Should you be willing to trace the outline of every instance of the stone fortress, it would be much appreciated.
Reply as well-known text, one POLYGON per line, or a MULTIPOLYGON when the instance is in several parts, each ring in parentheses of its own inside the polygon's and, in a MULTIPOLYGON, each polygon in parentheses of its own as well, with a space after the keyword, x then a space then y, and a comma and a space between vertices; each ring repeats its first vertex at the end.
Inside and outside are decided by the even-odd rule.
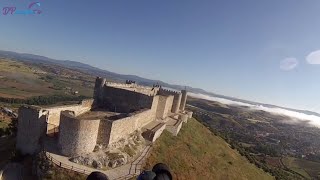
POLYGON ((179 92, 168 90, 156 85, 152 87, 141 86, 132 81, 126 81, 126 83, 119 83, 107 82, 105 78, 97 77, 95 84, 93 99, 83 100, 80 104, 51 107, 23 106, 19 108, 18 127, 17 142, 16 147, 24 154, 33 154, 43 149, 42 145, 48 136, 54 137, 60 154, 68 157, 93 152, 97 144, 98 145, 110 146, 122 139, 126 139, 135 132, 141 132, 143 137, 149 141, 153 142, 160 136, 164 129, 168 130, 172 135, 177 135, 184 122, 192 117, 192 113, 185 110, 187 95, 187 91, 183 90, 179 92))

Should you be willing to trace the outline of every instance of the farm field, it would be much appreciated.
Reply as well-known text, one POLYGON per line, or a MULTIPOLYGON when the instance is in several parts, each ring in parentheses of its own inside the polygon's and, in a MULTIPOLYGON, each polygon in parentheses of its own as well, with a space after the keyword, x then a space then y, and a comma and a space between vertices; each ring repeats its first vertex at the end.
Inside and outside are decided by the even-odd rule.
POLYGON ((0 58, 0 97, 7 98, 11 98, 26 99, 31 97, 40 96, 44 96, 57 94, 70 95, 79 95, 91 97, 93 92, 92 87, 93 87, 94 77, 79 72, 66 69, 52 65, 31 64, 27 64, 22 62, 18 62, 10 59, 0 58))
POLYGON ((310 179, 312 178, 310 177, 320 177, 320 163, 316 162, 309 161, 307 160, 290 157, 285 157, 287 158, 283 158, 283 163, 290 169, 304 176, 305 178, 310 179))

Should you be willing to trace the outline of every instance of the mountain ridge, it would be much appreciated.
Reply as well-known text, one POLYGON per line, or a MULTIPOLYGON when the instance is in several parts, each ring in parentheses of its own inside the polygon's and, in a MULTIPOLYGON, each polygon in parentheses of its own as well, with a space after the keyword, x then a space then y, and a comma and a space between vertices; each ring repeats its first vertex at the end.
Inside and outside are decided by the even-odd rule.
POLYGON ((260 105, 271 108, 280 108, 292 111, 303 113, 310 115, 320 116, 320 113, 314 112, 307 110, 300 110, 292 108, 283 107, 275 105, 268 104, 256 102, 251 101, 232 97, 209 92, 200 88, 195 88, 190 86, 186 86, 166 83, 160 80, 154 80, 145 78, 135 75, 131 75, 121 74, 102 69, 83 63, 77 61, 67 60, 60 60, 49 58, 45 56, 37 55, 26 53, 19 53, 10 51, 6 51, 0 50, 0 57, 10 58, 16 60, 24 62, 35 63, 40 63, 58 65, 66 67, 72 69, 77 70, 96 76, 107 77, 111 77, 116 80, 120 81, 124 81, 129 79, 137 82, 142 85, 147 85, 149 86, 154 84, 158 84, 164 87, 168 87, 173 89, 180 90, 187 88, 191 92, 199 94, 202 94, 215 97, 222 98, 234 101, 236 101, 253 105, 260 105))

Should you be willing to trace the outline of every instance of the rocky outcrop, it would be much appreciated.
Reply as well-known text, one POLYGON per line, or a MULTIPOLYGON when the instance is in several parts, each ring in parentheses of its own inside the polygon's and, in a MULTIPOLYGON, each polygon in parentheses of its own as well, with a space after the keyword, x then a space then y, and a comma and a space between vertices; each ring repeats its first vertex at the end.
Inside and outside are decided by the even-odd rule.
POLYGON ((94 152, 73 157, 68 160, 72 161, 72 162, 92 167, 97 169, 112 168, 118 167, 124 165, 133 160, 136 155, 140 154, 144 146, 145 142, 141 136, 141 132, 138 131, 133 134, 127 139, 122 139, 116 143, 112 144, 107 147, 101 145, 97 145, 94 152))
POLYGON ((106 153, 101 153, 93 155, 94 154, 91 154, 70 158, 70 161, 80 164, 92 167, 98 169, 102 169, 107 167, 112 168, 113 168, 124 165, 125 164, 128 162, 128 155, 127 155, 123 153, 114 153, 104 152, 106 153))

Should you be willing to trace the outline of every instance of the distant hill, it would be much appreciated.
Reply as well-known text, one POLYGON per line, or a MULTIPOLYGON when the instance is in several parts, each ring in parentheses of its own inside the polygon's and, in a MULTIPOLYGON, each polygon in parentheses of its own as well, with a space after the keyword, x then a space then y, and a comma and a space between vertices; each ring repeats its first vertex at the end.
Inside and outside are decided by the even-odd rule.
POLYGON ((146 162, 145 169, 152 169, 153 165, 160 162, 167 164, 171 170, 174 177, 173 179, 214 179, 218 180, 231 179, 245 180, 250 179, 257 179, 261 180, 274 179, 271 175, 258 168, 253 164, 250 163, 245 157, 240 155, 237 151, 233 149, 221 138, 215 135, 198 121, 192 118, 185 124, 183 126, 177 137, 174 137, 166 131, 157 140, 154 145, 150 155, 146 162))
POLYGON ((281 107, 273 105, 249 101, 232 97, 221 95, 206 91, 200 88, 196 88, 188 86, 171 84, 158 80, 154 80, 148 79, 134 75, 128 75, 120 74, 105 70, 100 69, 87 64, 81 63, 76 61, 64 60, 57 60, 42 56, 24 53, 19 53, 8 51, 4 51, 0 50, 0 57, 11 58, 20 61, 32 63, 38 63, 58 65, 68 68, 76 70, 95 76, 106 77, 118 81, 132 80, 137 82, 142 85, 146 85, 151 86, 154 84, 158 84, 164 87, 168 87, 173 89, 180 90, 187 88, 187 90, 194 93, 203 94, 207 95, 231 100, 250 104, 255 105, 262 105, 267 107, 276 108, 281 108, 298 112, 307 114, 312 115, 320 116, 320 114, 314 112, 303 110, 299 110, 281 107))
MULTIPOLYGON (((59 65, 64 67, 78 70, 95 76, 108 77, 119 81, 132 80, 137 82, 140 84, 144 85, 148 85, 159 84, 159 85, 179 90, 181 90, 185 88, 185 86, 179 85, 175 85, 169 84, 159 80, 152 80, 144 78, 134 75, 128 75, 120 74, 101 69, 82 63, 74 61, 66 60, 57 60, 42 56, 30 54, 12 52, 10 51, 1 51, 0 49, 0 57, 4 57, 14 59, 20 61, 32 63, 39 63, 59 65)), ((207 92, 201 89, 188 86, 187 85, 187 89, 192 92, 199 93, 207 93, 207 92)))

